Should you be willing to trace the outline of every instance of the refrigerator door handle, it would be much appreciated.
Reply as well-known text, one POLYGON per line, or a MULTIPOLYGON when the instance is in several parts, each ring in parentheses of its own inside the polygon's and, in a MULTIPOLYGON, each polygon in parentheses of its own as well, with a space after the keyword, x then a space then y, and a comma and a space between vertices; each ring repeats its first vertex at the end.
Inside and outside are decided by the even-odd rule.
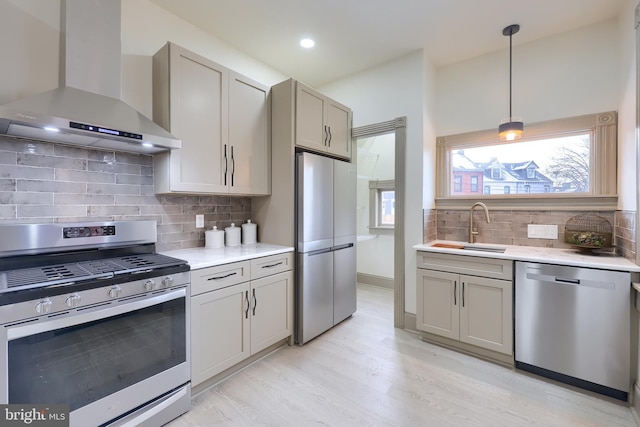
POLYGON ((335 251, 350 248, 354 246, 354 244, 352 243, 347 243, 349 244, 344 244, 336 246, 331 247, 330 249, 331 251, 335 251))
POLYGON ((326 253, 331 252, 332 250, 332 248, 327 248, 323 249, 320 249, 307 252, 307 255, 310 256, 320 255, 326 253))

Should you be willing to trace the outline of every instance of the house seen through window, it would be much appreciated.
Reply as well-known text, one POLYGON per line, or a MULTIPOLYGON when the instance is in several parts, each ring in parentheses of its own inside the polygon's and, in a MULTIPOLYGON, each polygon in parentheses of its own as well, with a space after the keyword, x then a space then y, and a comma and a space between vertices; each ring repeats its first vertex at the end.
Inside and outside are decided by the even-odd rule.
POLYGON ((484 194, 527 194, 550 193, 588 193, 590 189, 590 156, 591 147, 590 132, 568 136, 525 141, 507 144, 497 142, 496 144, 452 150, 451 155, 452 195, 465 195, 478 193, 481 186, 484 194))

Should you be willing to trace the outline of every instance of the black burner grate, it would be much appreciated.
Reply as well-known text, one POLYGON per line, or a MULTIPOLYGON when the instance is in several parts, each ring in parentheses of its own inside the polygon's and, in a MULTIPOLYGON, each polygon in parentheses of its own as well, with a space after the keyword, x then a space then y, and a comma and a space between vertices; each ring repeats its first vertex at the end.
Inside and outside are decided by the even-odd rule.
POLYGON ((158 254, 140 254, 113 258, 99 259, 80 262, 29 268, 0 272, 0 293, 9 291, 78 282, 127 274, 184 264, 184 261, 158 254))

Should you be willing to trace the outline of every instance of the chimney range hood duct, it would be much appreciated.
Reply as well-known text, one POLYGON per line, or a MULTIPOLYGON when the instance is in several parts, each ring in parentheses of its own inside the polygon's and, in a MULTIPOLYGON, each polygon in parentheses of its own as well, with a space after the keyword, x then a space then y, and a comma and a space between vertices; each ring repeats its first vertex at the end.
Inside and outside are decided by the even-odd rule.
POLYGON ((62 0, 61 44, 65 45, 61 51, 64 81, 61 87, 0 106, 0 134, 28 139, 83 146, 97 149, 152 154, 181 147, 181 141, 160 126, 119 99, 121 84, 121 55, 120 36, 121 6, 120 1, 108 0, 62 0))

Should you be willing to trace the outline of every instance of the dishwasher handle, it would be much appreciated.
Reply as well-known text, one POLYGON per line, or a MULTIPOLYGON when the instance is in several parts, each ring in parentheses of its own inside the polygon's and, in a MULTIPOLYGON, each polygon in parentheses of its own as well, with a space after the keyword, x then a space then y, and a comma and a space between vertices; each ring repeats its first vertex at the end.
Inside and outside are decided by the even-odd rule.
POLYGON ((556 282, 570 284, 576 285, 580 285, 580 280, 578 279, 567 278, 559 277, 556 276, 555 279, 556 282))
POLYGON ((577 286, 595 288, 607 290, 615 290, 616 283, 596 280, 570 278, 546 274, 528 272, 526 275, 526 279, 530 279, 542 283, 571 286, 577 286))

